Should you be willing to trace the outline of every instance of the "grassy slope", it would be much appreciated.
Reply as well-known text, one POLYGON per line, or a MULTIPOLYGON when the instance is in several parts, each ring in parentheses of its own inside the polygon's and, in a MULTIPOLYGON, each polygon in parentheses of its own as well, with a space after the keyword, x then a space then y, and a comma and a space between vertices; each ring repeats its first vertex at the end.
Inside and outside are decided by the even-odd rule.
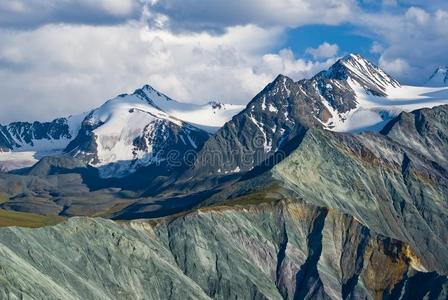
POLYGON ((45 216, 29 213, 17 212, 0 209, 0 227, 12 226, 27 227, 34 228, 53 225, 62 222, 64 218, 56 216, 45 216))

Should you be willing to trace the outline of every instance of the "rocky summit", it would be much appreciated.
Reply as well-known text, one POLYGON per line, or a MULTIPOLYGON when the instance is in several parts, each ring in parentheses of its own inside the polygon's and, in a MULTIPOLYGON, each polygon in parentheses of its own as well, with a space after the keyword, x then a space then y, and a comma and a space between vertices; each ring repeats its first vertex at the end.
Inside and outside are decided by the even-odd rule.
POLYGON ((0 299, 448 299, 448 88, 439 86, 407 87, 358 54, 349 54, 309 79, 297 81, 280 74, 244 107, 212 101, 201 106, 178 102, 147 85, 130 94, 123 94, 80 116, 58 119, 52 122, 18 122, 0 127, 0 158, 5 166, 0 176, 0 299), (26 153, 31 154, 34 161, 25 163, 26 153))

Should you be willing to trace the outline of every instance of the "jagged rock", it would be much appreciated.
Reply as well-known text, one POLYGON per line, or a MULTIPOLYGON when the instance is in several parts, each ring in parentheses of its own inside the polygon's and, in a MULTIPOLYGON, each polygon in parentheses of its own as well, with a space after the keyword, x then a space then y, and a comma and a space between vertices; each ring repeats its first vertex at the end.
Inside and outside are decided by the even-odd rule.
POLYGON ((448 274, 448 249, 445 242, 448 237, 448 172, 423 156, 418 152, 401 145, 379 134, 365 134, 361 135, 341 134, 320 130, 310 130, 297 150, 273 169, 274 174, 309 203, 335 209, 353 216, 372 230, 386 236, 409 243, 418 256, 422 258, 422 265, 429 270, 435 270, 443 274, 448 274))
POLYGON ((448 104, 430 109, 423 109, 414 111, 410 113, 404 112, 388 124, 380 133, 386 135, 395 141, 420 153, 429 159, 435 161, 446 169, 448 168, 448 104))
POLYGON ((311 128, 323 128, 334 131, 345 132, 379 131, 393 118, 402 111, 409 111, 422 107, 431 107, 448 102, 445 88, 419 88, 404 86, 369 61, 356 54, 349 54, 337 62, 327 70, 321 72, 310 79, 306 79, 295 82, 286 76, 280 75, 249 102, 245 110, 238 114, 205 143, 204 147, 199 153, 194 166, 185 176, 185 178, 198 177, 222 176, 249 171, 262 165, 273 165, 289 154, 291 150, 297 147, 303 137, 305 131, 311 128))

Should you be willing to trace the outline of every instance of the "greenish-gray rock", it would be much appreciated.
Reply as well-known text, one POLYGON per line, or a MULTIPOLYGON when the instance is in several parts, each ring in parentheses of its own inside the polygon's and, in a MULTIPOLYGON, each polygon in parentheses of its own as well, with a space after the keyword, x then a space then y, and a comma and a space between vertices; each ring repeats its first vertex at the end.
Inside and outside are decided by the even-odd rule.
POLYGON ((230 299, 337 299, 345 298, 360 299, 386 298, 401 294, 402 300, 415 293, 410 282, 419 281, 419 295, 442 299, 447 296, 447 278, 436 274, 419 272, 420 263, 408 245, 376 234, 348 215, 310 205, 296 199, 284 199, 255 205, 237 204, 211 207, 157 220, 122 223, 101 219, 75 218, 56 226, 33 229, 11 227, 0 229, 0 298, 7 299, 230 299))
POLYGON ((421 259, 426 269, 448 274, 448 172, 416 151, 401 145, 382 135, 372 134, 355 135, 334 133, 321 130, 310 130, 297 150, 273 169, 275 176, 284 182, 308 203, 334 209, 353 216, 372 230, 383 235, 409 243, 421 259))

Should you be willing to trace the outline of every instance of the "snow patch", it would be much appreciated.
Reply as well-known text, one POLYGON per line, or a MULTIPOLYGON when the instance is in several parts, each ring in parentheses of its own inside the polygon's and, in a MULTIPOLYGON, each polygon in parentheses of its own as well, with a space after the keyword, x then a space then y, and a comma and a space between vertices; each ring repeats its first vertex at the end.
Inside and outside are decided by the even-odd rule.
POLYGON ((271 104, 269 104, 269 108, 268 108, 270 112, 272 112, 277 113, 278 111, 278 109, 274 106, 271 104))
POLYGON ((341 115, 336 111, 323 99, 323 103, 333 116, 325 125, 327 129, 334 131, 345 132, 380 131, 391 119, 403 111, 408 112, 423 108, 430 108, 441 105, 448 104, 448 88, 444 87, 426 87, 404 86, 395 87, 389 86, 385 91, 388 96, 384 97, 375 96, 367 93, 359 84, 349 79, 349 84, 356 94, 358 104, 356 108, 341 115))

